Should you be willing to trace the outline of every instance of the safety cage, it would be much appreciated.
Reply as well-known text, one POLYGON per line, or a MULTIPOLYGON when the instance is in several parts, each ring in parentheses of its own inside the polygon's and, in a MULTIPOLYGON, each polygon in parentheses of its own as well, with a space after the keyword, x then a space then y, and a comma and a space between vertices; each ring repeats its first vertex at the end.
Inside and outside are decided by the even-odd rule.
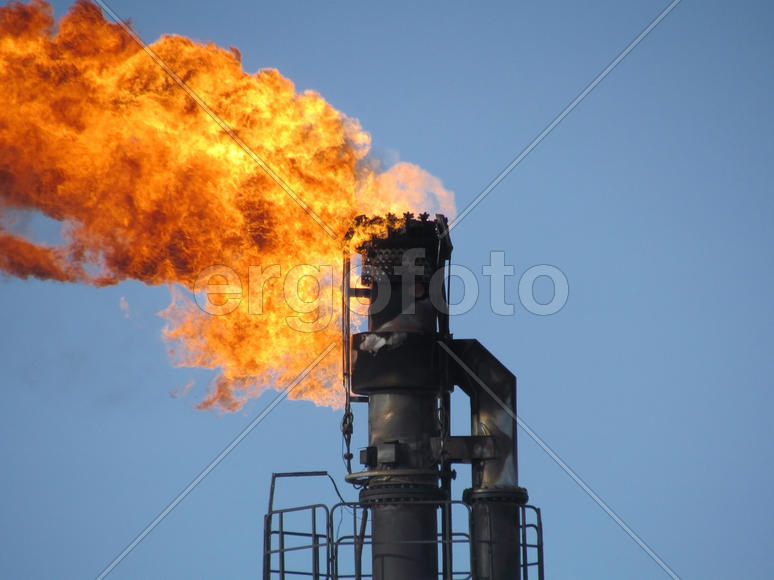
MULTIPOLYGON (((372 542, 370 523, 372 506, 343 500, 332 477, 325 471, 310 472, 274 473, 272 478, 268 512, 264 519, 263 580, 279 580, 309 578, 316 580, 370 579, 374 577, 371 554, 372 542), (287 477, 328 477, 341 501, 330 507, 321 503, 279 509, 274 506, 276 479, 287 477)), ((471 528, 475 523, 470 506, 461 501, 443 500, 413 501, 413 504, 431 503, 437 506, 441 532, 434 543, 438 546, 438 580, 479 580, 471 573, 478 567, 471 560, 474 553, 486 554, 487 550, 471 551, 471 528)), ((521 505, 519 509, 518 533, 519 545, 512 548, 520 551, 520 580, 544 580, 541 509, 530 505, 521 505)))

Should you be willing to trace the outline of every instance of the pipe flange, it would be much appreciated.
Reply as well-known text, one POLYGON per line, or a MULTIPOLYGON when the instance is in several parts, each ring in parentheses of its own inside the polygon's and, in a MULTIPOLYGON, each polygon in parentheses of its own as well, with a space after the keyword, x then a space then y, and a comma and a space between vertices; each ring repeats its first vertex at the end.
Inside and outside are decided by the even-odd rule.
POLYGON ((481 502, 489 502, 512 503, 524 505, 530 500, 526 489, 521 487, 510 487, 508 488, 470 488, 463 491, 463 502, 469 505, 481 502))
POLYGON ((442 502, 446 500, 446 496, 443 490, 434 486, 427 486, 405 484, 401 485, 385 485, 361 490, 359 497, 360 504, 368 505, 390 503, 429 503, 442 502))

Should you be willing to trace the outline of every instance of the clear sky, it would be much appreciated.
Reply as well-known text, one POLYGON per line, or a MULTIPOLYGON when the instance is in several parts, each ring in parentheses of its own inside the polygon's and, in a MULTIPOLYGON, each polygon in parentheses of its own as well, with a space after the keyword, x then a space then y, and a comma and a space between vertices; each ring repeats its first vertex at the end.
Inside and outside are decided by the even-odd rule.
MULTIPOLYGON (((476 337, 519 376, 519 413, 683 578, 774 578, 772 428, 774 359, 773 313, 774 258, 772 12, 768 2, 683 2, 453 231, 454 261, 477 272, 482 296, 472 311, 451 321, 455 337, 476 337), (532 315, 518 303, 518 278, 533 264, 552 264, 565 273, 571 291, 564 309, 549 317, 532 315), (489 310, 489 280, 480 273, 493 251, 501 251, 517 273, 508 282, 506 298, 516 305, 513 316, 498 316, 489 310)), ((377 155, 414 162, 441 178, 464 208, 668 3, 662 0, 572 2, 426 3, 286 3, 112 0, 110 6, 150 42, 169 32, 240 49, 246 71, 275 67, 301 90, 312 88, 370 132, 377 155)), ((3 402, 0 408, 0 575, 4 578, 93 578, 272 398, 270 393, 231 416, 193 409, 207 388, 208 373, 171 367, 157 314, 170 301, 167 288, 130 283, 103 289, 0 279, 0 359, 3 402), (169 396, 194 378, 198 385, 183 398, 169 396)), ((271 472, 325 468, 341 479, 339 412, 300 402, 283 402, 109 577, 114 578, 257 578, 259 571, 261 529, 271 472)), ((523 433, 519 444, 521 481, 543 513, 547 578, 644 579, 668 577, 523 433)), ((59 16, 70 2, 53 3, 59 16)))

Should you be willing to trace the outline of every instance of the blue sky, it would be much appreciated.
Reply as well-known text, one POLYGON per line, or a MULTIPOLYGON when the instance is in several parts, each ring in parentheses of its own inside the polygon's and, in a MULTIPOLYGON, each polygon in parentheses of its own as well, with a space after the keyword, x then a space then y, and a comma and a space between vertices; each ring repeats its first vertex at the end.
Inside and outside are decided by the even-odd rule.
MULTIPOLYGON (((454 261, 476 271, 485 298, 489 280, 480 272, 494 250, 516 268, 505 295, 516 307, 514 316, 495 316, 485 299, 451 323, 456 337, 476 337, 519 376, 519 412, 683 578, 770 578, 774 573, 772 517, 773 350, 774 204, 772 197, 772 9, 767 2, 692 2, 685 0, 453 231, 454 261), (565 273, 571 290, 567 305, 552 317, 533 316, 517 303, 518 277, 533 264, 553 264, 565 273)), ((415 162, 443 180, 463 208, 665 5, 662 1, 555 2, 380 4, 353 3, 159 2, 113 0, 110 5, 149 42, 168 32, 241 49, 245 70, 276 67, 301 90, 313 89, 372 133, 375 154, 415 162)), ((268 403, 271 393, 232 416, 194 410, 206 388, 208 373, 171 367, 160 333, 164 321, 155 314, 170 303, 167 289, 130 283, 104 289, 2 278, 0 285, 0 363, 2 369, 0 512, 0 576, 7 578, 92 578, 268 403), (169 397, 193 377, 198 384, 187 397, 169 397), (131 317, 119 307, 123 296, 131 317)), ((271 472, 325 468, 341 479, 339 412, 300 402, 284 402, 111 574, 110 578, 247 578, 259 575, 259 541, 271 472)), ((521 481, 543 513, 548 578, 658 578, 667 576, 523 433, 519 444, 521 481)), ((55 2, 59 15, 70 3, 55 2)))

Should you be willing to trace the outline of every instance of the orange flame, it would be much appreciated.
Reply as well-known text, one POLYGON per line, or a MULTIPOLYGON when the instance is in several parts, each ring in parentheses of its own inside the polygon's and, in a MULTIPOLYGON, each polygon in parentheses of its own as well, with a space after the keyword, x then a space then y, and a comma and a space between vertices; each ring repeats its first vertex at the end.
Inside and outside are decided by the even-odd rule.
POLYGON ((369 155, 370 137, 355 120, 340 113, 315 92, 296 93, 293 84, 273 69, 251 75, 242 71, 239 52, 168 35, 149 46, 335 234, 334 240, 119 25, 107 22, 95 4, 81 0, 56 25, 51 7, 41 0, 13 2, 0 9, 0 79, 4 102, 0 110, 0 215, 15 210, 39 212, 62 223, 62 244, 53 248, 30 242, 0 219, 0 270, 13 276, 108 285, 128 279, 171 286, 173 302, 162 314, 168 320, 164 336, 175 343, 175 363, 217 370, 211 390, 199 407, 234 411, 269 386, 287 384, 332 342, 336 347, 291 396, 337 406, 341 402, 338 291, 343 238, 356 215, 434 209, 453 214, 453 197, 436 178, 405 162, 383 172, 369 155), (193 302, 200 297, 214 314, 207 314, 193 302))

